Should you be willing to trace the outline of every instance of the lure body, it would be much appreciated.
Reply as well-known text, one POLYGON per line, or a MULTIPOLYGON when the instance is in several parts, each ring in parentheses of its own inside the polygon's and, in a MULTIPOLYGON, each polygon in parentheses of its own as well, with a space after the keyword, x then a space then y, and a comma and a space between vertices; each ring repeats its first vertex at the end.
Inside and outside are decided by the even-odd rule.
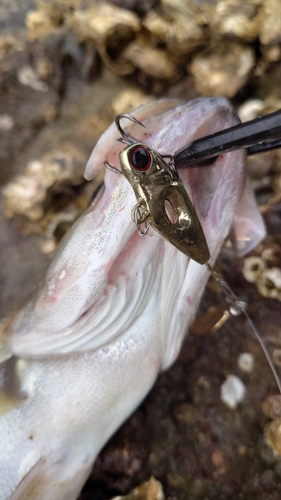
POLYGON ((132 218, 138 225, 148 220, 154 229, 163 236, 173 245, 192 259, 201 264, 206 263, 210 257, 208 246, 198 217, 189 197, 176 171, 166 163, 163 157, 141 143, 130 145, 120 152, 120 165, 123 173, 132 186, 138 201, 132 211, 132 218), (142 156, 138 165, 134 159, 137 155, 142 156), (142 214, 136 218, 136 214, 142 209, 142 214), (167 211, 170 210, 170 218, 167 211))
MULTIPOLYGON (((153 384, 159 371, 170 366, 176 358, 189 325, 193 319, 208 277, 207 268, 192 260, 151 229, 145 237, 140 237, 131 218, 131 211, 135 203, 135 195, 126 178, 107 171, 104 191, 96 202, 77 222, 53 261, 38 296, 20 312, 11 326, 6 339, 6 347, 11 356, 0 367, 0 500, 75 500, 88 476, 96 456, 107 440, 143 399, 153 384)), ((245 156, 243 152, 235 152, 218 159, 212 167, 195 172, 182 171, 181 179, 202 226, 211 255, 212 262, 215 258, 237 212, 235 234, 241 245, 257 243, 265 232, 248 186, 244 191, 245 156)), ((133 115, 146 125, 145 134, 138 136, 139 128, 129 123, 128 130, 143 143, 162 154, 172 154, 193 139, 235 124, 237 119, 229 103, 222 99, 204 99, 182 104, 177 101, 157 101, 135 111, 133 115)), ((125 147, 118 142, 119 135, 113 124, 103 135, 92 154, 85 174, 89 179, 108 161, 120 168, 118 161, 119 153, 125 147)), ((156 223, 158 215, 152 211, 156 223)))

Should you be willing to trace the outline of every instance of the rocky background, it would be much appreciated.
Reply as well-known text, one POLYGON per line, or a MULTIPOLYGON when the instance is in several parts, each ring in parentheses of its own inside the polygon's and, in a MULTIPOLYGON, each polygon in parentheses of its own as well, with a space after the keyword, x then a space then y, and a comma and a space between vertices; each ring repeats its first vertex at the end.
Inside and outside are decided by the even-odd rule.
MULTIPOLYGON (((98 138, 116 116, 157 97, 176 97, 186 100, 200 96, 223 95, 231 99, 243 121, 281 108, 281 0, 121 0, 96 2, 88 0, 1 0, 0 5, 0 255, 0 318, 3 324, 36 290, 60 239, 89 202, 102 178, 86 183, 83 178, 85 164, 98 138)), ((155 386, 143 404, 103 450, 81 495, 81 500, 104 500, 133 491, 127 498, 157 500, 231 500, 279 500, 281 496, 281 441, 281 400, 271 371, 259 345, 242 317, 232 318, 216 331, 201 325, 220 317, 224 309, 223 299, 214 283, 210 280, 197 320, 174 367, 160 376, 155 386), (233 374, 245 390, 241 403, 225 402, 220 393, 233 374)), ((273 151, 250 158, 248 168, 268 230, 268 236, 247 259, 238 259, 229 239, 222 251, 217 268, 237 294, 249 304, 248 310, 267 344, 277 370, 281 364, 281 151, 273 151)))

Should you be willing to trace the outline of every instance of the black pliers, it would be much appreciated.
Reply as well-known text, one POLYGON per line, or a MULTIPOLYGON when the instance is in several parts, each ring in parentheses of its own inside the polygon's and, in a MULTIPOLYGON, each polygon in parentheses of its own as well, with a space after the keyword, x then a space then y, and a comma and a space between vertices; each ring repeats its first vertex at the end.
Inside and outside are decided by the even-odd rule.
POLYGON ((174 160, 176 168, 186 168, 199 167, 211 163, 221 154, 227 153, 239 149, 246 149, 248 155, 250 155, 277 148, 281 146, 281 110, 278 111, 232 127, 216 133, 212 135, 205 136, 190 143, 185 147, 175 153, 174 160))

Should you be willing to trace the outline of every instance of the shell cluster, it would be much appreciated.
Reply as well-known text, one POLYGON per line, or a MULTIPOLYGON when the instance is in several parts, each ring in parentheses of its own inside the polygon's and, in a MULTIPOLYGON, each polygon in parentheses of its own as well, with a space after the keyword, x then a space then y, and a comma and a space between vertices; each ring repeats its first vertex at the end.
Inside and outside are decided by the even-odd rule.
MULTIPOLYGON (((242 120, 248 120, 281 107, 279 76, 274 74, 276 62, 281 60, 281 16, 279 0, 220 0, 216 2, 187 0, 169 0, 138 2, 130 1, 128 9, 125 1, 102 2, 86 0, 37 0, 34 9, 27 12, 25 20, 26 32, 17 37, 6 33, 0 36, 0 57, 3 71, 15 72, 15 91, 9 95, 20 95, 18 103, 5 101, 0 119, 0 148, 12 164, 16 149, 11 147, 11 139, 17 131, 18 150, 21 151, 34 132, 57 121, 63 113, 61 95, 67 94, 70 77, 88 84, 109 68, 110 78, 122 76, 126 83, 126 92, 122 91, 100 112, 94 114, 91 121, 85 122, 83 134, 88 136, 92 149, 94 132, 97 137, 119 113, 125 112, 157 96, 181 97, 186 100, 202 95, 223 95, 230 98, 248 94, 247 86, 259 86, 260 97, 247 101, 238 111, 242 120), (34 103, 31 114, 17 117, 23 99, 34 103), (11 60, 16 68, 10 69, 11 60)), ((75 169, 70 168, 68 181, 65 172, 58 168, 56 180, 50 182, 49 158, 34 156, 32 166, 21 165, 21 173, 8 184, 4 192, 7 216, 19 215, 34 222, 43 219, 47 202, 57 190, 57 184, 77 186, 75 169), (38 167, 34 179, 34 164, 38 167)), ((269 152, 249 160, 249 171, 261 193, 260 202, 265 212, 281 197, 281 152, 269 152)), ((71 157, 66 163, 79 164, 80 177, 89 152, 82 147, 79 133, 79 142, 67 150, 71 157)), ((271 270, 266 281, 262 286, 265 290, 272 276, 271 270)), ((50 158, 52 172, 57 160, 50 158)), ((55 156, 58 149, 56 144, 50 156, 55 156)), ((26 232, 32 231, 30 225, 26 232)))
POLYGON ((266 260, 260 257, 251 256, 244 259, 243 274, 246 280, 251 283, 255 283, 257 287, 258 291, 263 297, 267 298, 276 299, 281 301, 281 269, 278 267, 267 267, 266 260))
POLYGON ((260 74, 268 64, 277 61, 281 58, 281 21, 279 0, 245 0, 219 0, 213 3, 205 2, 162 0, 154 6, 152 1, 142 6, 135 2, 135 11, 126 9, 113 4, 100 2, 82 2, 82 0, 63 0, 52 2, 41 0, 36 9, 27 14, 26 23, 30 40, 41 39, 60 30, 63 26, 74 34, 80 43, 88 47, 93 46, 105 64, 119 75, 128 75, 137 71, 139 79, 152 79, 171 83, 180 79, 183 74, 187 72, 192 76, 197 92, 203 95, 223 95, 233 97, 247 83, 253 72, 260 74), (256 53, 255 46, 258 42, 260 49, 260 57, 256 53))

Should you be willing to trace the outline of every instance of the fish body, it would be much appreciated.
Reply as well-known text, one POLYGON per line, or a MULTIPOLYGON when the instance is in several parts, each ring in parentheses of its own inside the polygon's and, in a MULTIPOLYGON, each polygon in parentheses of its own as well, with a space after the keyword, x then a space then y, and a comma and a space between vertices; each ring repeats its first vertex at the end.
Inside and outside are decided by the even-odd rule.
MULTIPOLYGON (((107 440, 140 403, 152 386, 159 372, 169 367, 177 357, 189 325, 193 320, 208 277, 207 268, 191 260, 150 228, 146 236, 140 237, 131 218, 131 210, 136 202, 133 189, 124 177, 108 171, 105 178, 105 188, 99 197, 75 225, 53 260, 38 296, 19 313, 13 322, 5 341, 11 357, 0 366, 0 500, 75 500, 88 476, 98 453, 107 440)), ((237 151, 218 158, 212 167, 180 171, 180 176, 200 220, 208 244, 213 264, 233 221, 238 248, 244 252, 264 236, 264 227, 254 203, 249 185, 245 181, 245 153, 237 151)), ((226 99, 197 99, 188 103, 166 100, 147 104, 132 114, 145 125, 145 130, 132 123, 127 124, 129 133, 161 154, 173 154, 190 141, 236 124, 239 119, 226 99)), ((120 169, 119 154, 123 147, 118 141, 119 135, 113 124, 101 138, 93 152, 86 169, 85 178, 92 178, 106 161, 120 169)))

